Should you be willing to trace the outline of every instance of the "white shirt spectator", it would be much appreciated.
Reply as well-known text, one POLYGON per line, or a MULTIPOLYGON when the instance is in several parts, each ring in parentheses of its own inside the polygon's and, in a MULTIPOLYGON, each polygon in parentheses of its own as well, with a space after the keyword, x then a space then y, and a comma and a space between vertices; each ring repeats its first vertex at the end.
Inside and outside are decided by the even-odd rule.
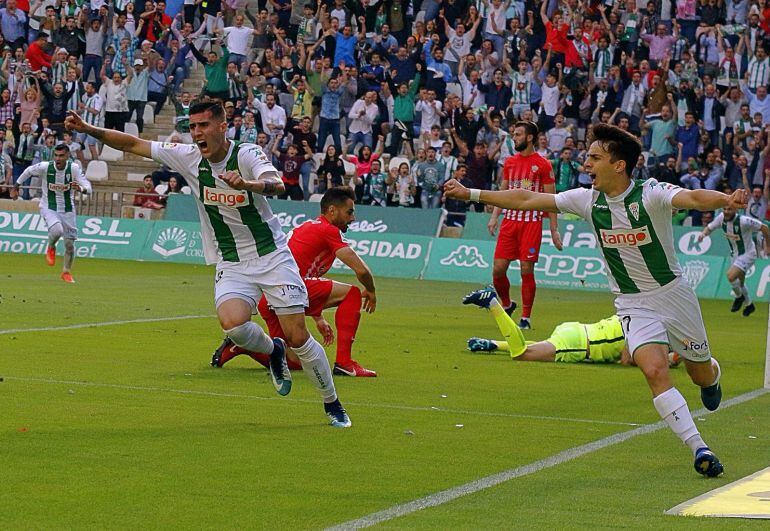
POLYGON ((128 112, 128 102, 126 93, 127 91, 128 83, 125 78, 121 83, 116 85, 110 78, 104 85, 106 91, 105 98, 105 112, 128 112))
POLYGON ((554 127, 546 132, 546 136, 548 140, 549 149, 553 152, 560 152, 564 146, 567 138, 571 136, 570 131, 564 127, 554 127))
POLYGON ((227 37, 227 47, 231 54, 236 54, 245 56, 248 54, 249 46, 249 40, 254 30, 251 28, 243 26, 239 27, 235 26, 225 28, 224 32, 227 37))
POLYGON ((274 135, 275 133, 274 129, 272 129, 267 125, 278 126, 282 129, 284 129, 286 125, 286 114, 284 109, 276 103, 271 110, 265 103, 255 99, 254 102, 255 107, 259 110, 261 117, 264 131, 270 135, 274 135))
POLYGON ((546 115, 551 116, 555 116, 558 112, 560 92, 558 84, 552 87, 548 87, 546 84, 542 84, 542 90, 541 105, 544 110, 546 115))
POLYGON ((359 99, 353 105, 348 115, 351 120, 349 128, 349 133, 372 133, 372 125, 377 118, 379 110, 377 105, 373 103, 367 105, 364 99, 359 99))
POLYGON ((462 92, 463 105, 467 107, 478 108, 485 104, 485 96, 478 87, 471 84, 470 81, 464 73, 460 73, 458 77, 461 86, 462 92))
POLYGON ((440 125, 440 121, 442 108, 442 101, 434 100, 431 104, 426 100, 420 100, 415 107, 415 111, 421 112, 421 131, 430 131, 433 125, 440 125))

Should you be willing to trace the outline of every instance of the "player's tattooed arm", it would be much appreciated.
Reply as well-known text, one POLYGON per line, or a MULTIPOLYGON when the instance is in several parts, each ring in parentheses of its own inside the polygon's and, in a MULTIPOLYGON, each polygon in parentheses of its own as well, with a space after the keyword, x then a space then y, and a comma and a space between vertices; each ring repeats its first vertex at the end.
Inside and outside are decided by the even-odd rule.
POLYGON ((266 196, 279 195, 285 192, 285 187, 280 177, 277 172, 266 172, 261 175, 257 181, 244 180, 238 171, 229 171, 219 177, 224 181, 233 189, 244 190, 266 196))

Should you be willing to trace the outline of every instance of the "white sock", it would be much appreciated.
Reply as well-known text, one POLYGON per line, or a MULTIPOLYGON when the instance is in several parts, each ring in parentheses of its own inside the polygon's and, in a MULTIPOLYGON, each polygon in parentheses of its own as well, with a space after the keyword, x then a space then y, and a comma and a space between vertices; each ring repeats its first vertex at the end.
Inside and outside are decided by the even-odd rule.
POLYGON ((320 393, 325 403, 329 403, 334 402, 337 398, 336 392, 329 363, 322 345, 311 336, 305 344, 300 347, 293 349, 300 361, 304 372, 320 393))
POLYGON ((249 351, 270 354, 273 350, 273 343, 271 338, 258 326, 252 320, 224 332, 233 340, 236 345, 249 351))
POLYGON ((694 454, 697 449, 706 446, 701 437, 695 425, 685 399, 677 389, 672 387, 672 388, 664 392, 653 399, 653 403, 660 416, 668 425, 673 432, 691 449, 694 454))
POLYGON ((719 381, 721 377, 721 370, 720 366, 718 362, 715 358, 712 357, 711 360, 712 367, 716 368, 715 369, 716 375, 715 379, 711 385, 706 387, 710 387, 717 384, 719 381))
POLYGON ((752 304, 752 299, 750 295, 748 290, 744 283, 741 287, 741 294, 744 296, 745 300, 745 305, 749 305, 752 304))
POLYGON ((736 279, 731 282, 732 289, 733 295, 737 298, 741 296, 743 291, 742 288, 740 279, 736 279))

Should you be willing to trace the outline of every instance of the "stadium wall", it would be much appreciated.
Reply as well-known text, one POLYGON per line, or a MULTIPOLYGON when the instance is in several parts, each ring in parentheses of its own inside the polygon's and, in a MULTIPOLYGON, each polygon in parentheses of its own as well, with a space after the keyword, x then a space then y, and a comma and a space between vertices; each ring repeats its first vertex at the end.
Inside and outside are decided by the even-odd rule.
MULTIPOLYGON (((483 240, 443 238, 413 234, 396 234, 385 232, 350 231, 345 236, 378 276, 402 278, 489 283, 494 251, 494 240, 483 240)), ((76 257, 201 264, 205 263, 199 223, 182 221, 155 221, 78 216, 79 235, 76 257)), ((598 249, 590 245, 568 245, 559 253, 545 237, 536 271, 539 286, 559 289, 601 291, 608 290, 603 262, 598 249)), ((690 253, 678 253, 685 277, 701 298, 731 299, 732 295, 724 274, 730 263, 727 253, 721 256, 713 253, 714 246, 706 244, 697 249, 684 246, 690 253)), ((39 213, 0 211, 0 253, 31 254, 44 255, 47 239, 46 225, 39 213)), ((747 276, 747 284, 755 298, 764 299, 770 290, 770 260, 759 260, 747 276)), ((580 230, 575 229, 573 243, 588 241, 580 230)), ((338 260, 333 266, 335 272, 349 272, 338 260)), ((519 275, 514 272, 510 275, 513 285, 520 282, 519 275)), ((562 227, 568 230, 569 222, 562 227)))

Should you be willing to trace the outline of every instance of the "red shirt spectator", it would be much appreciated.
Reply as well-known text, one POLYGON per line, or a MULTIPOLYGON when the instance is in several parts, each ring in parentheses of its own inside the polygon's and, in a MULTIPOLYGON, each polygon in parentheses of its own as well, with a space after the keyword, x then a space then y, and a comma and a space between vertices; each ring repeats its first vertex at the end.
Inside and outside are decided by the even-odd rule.
POLYGON ((44 33, 40 33, 36 41, 29 46, 25 55, 26 59, 29 61, 31 69, 34 71, 38 71, 44 67, 50 68, 52 56, 44 52, 43 47, 45 44, 48 36, 44 33))
POLYGON ((157 3, 157 9, 151 13, 144 19, 144 15, 148 13, 141 15, 144 20, 143 37, 152 42, 156 42, 163 30, 167 29, 171 26, 172 20, 169 16, 165 14, 166 3, 162 1, 157 3))

